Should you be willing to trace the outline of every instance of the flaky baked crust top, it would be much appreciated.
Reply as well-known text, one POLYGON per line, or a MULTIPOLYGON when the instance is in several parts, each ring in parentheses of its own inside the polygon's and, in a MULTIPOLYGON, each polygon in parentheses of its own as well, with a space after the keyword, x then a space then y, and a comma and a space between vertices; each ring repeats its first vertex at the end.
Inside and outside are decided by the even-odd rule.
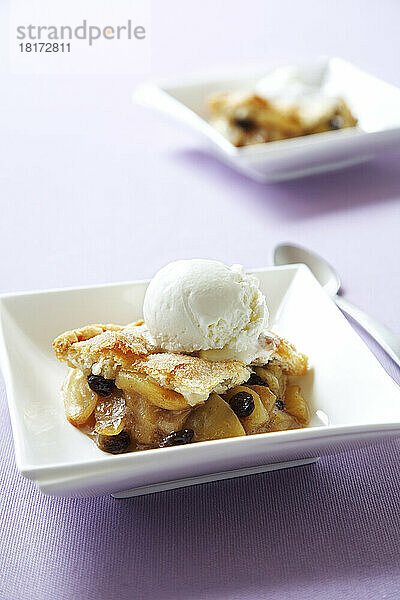
MULTIPOLYGON (((152 342, 143 321, 139 321, 125 326, 96 324, 65 332, 56 338, 53 343, 53 348, 58 359, 66 362, 72 367, 81 369, 85 373, 99 374, 108 379, 114 379, 120 369, 149 376, 160 386, 173 390, 183 395, 190 405, 205 401, 211 392, 221 393, 248 380, 252 368, 236 360, 218 361, 209 361, 192 354, 181 354, 161 351, 152 342)), ((280 364, 286 373, 292 375, 303 375, 307 368, 307 359, 304 355, 297 353, 295 347, 272 333, 274 350, 270 359, 280 364)))

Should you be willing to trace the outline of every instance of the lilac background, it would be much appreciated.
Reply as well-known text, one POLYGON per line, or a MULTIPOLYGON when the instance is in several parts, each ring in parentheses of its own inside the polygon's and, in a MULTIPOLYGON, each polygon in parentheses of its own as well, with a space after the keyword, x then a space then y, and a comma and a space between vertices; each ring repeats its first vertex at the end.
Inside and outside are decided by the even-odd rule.
MULTIPOLYGON (((346 296, 400 333, 399 320, 400 179, 399 156, 391 155, 350 170, 282 184, 266 185, 254 183, 221 165, 202 151, 201 142, 187 130, 129 103, 135 76, 16 76, 7 72, 7 56, 1 53, 2 87, 0 102, 0 200, 2 208, 0 223, 0 291, 28 290, 149 277, 164 263, 178 257, 211 257, 256 267, 269 264, 274 243, 290 240, 310 246, 328 258, 342 274, 346 296)), ((0 597, 8 600, 77 599, 227 598, 396 599, 400 596, 399 442, 395 441, 369 449, 323 459, 310 467, 212 484, 119 502, 108 497, 77 500, 45 498, 16 472, 4 385, 0 380, 0 481, 0 597)), ((301 58, 321 54, 341 56, 400 86, 398 26, 400 7, 397 1, 259 0, 204 0, 200 3, 160 0, 153 2, 153 78, 254 61, 301 58)), ((7 5, 0 3, 2 39, 7 39, 7 5)), ((399 368, 377 353, 392 376, 400 382, 399 368)))

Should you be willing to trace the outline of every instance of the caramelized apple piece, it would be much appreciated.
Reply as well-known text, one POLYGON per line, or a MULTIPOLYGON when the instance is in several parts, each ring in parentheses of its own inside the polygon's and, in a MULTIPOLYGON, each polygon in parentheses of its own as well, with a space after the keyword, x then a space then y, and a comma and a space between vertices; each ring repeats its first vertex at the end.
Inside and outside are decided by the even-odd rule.
POLYGON ((141 444, 157 446, 162 438, 174 431, 181 430, 190 410, 178 411, 172 411, 161 409, 148 401, 142 396, 138 394, 130 394, 125 391, 125 400, 130 414, 129 425, 132 439, 141 444))
POLYGON ((253 396, 255 407, 254 411, 249 416, 240 418, 240 421, 247 434, 251 434, 259 432, 261 428, 266 426, 270 419, 270 416, 261 400, 259 394, 249 387, 244 385, 242 386, 237 386, 228 391, 224 396, 227 402, 235 395, 241 392, 249 393, 253 396))
POLYGON ((291 385, 286 388, 285 403, 285 408, 287 412, 298 420, 301 425, 307 425, 309 421, 309 409, 307 404, 303 397, 302 398, 300 387, 296 385, 291 385))
POLYGON ((259 395, 260 399, 269 415, 274 408, 276 401, 276 396, 268 387, 259 385, 252 385, 250 386, 244 386, 250 388, 256 392, 259 395))
POLYGON ((254 400, 255 406, 255 410, 247 417, 241 418, 240 420, 247 434, 252 434, 257 433, 265 429, 270 419, 270 415, 262 402, 260 397, 257 392, 256 392, 249 387, 243 386, 238 386, 237 391, 246 391, 252 394, 254 400))
POLYGON ((300 428, 301 426, 297 420, 293 416, 282 410, 277 409, 273 413, 271 420, 268 427, 268 431, 274 432, 300 428))
POLYGON ((140 444, 151 445, 157 445, 158 439, 156 436, 157 432, 157 425, 159 418, 160 409, 148 402, 140 395, 132 394, 125 392, 125 398, 127 406, 132 417, 130 428, 131 436, 134 440, 140 444))
POLYGON ((285 392, 287 381, 287 376, 283 372, 280 366, 275 364, 270 363, 265 367, 256 367, 255 371, 258 376, 266 382, 268 386, 278 399, 283 400, 285 392))
POLYGON ((89 388, 86 377, 80 369, 72 369, 68 375, 62 387, 62 393, 64 401, 65 414, 70 423, 76 426, 81 426, 87 421, 95 409, 99 397, 89 388))
POLYGON ((152 404, 160 408, 171 410, 182 410, 190 406, 183 396, 175 391, 163 388, 150 378, 141 374, 128 372, 121 369, 117 375, 115 381, 117 387, 127 392, 137 394, 142 396, 152 404))
POLYGON ((126 407, 125 399, 121 396, 121 392, 117 392, 108 397, 100 398, 97 403, 95 411, 95 431, 101 435, 110 436, 118 435, 124 428, 125 423, 126 407))
POLYGON ((194 433, 193 441, 202 441, 227 438, 245 435, 245 431, 240 421, 230 407, 219 395, 212 393, 209 398, 204 404, 193 409, 185 423, 185 428, 193 429, 194 433))
POLYGON ((256 376, 257 374, 262 380, 266 382, 271 391, 276 394, 279 392, 279 382, 277 377, 265 367, 255 367, 256 376))
POLYGON ((184 428, 184 424, 191 410, 192 409, 188 409, 183 411, 172 411, 160 409, 160 412, 158 424, 158 428, 162 435, 164 437, 174 431, 178 431, 184 428))

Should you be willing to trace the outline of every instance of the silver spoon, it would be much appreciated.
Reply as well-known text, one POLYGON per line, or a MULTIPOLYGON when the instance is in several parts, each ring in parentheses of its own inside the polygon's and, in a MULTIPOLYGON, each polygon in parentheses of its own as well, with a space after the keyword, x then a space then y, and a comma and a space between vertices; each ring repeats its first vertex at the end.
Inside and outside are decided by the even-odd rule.
POLYGON ((392 359, 396 364, 400 366, 400 337, 385 326, 377 321, 366 313, 338 295, 341 284, 340 278, 332 266, 321 257, 314 253, 302 247, 290 244, 279 244, 274 251, 274 265, 298 264, 302 263, 308 266, 316 278, 327 293, 332 298, 339 308, 362 326, 364 330, 370 334, 392 359))

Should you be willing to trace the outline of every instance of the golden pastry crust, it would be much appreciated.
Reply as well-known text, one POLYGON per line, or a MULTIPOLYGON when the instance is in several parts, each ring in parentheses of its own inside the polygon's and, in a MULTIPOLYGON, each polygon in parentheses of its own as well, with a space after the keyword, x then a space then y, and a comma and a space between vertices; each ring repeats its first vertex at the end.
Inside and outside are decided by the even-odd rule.
MULTIPOLYGON (((141 374, 149 377, 160 386, 177 392, 185 397, 190 406, 206 400, 211 392, 221 393, 246 381, 250 377, 251 367, 235 360, 209 361, 194 355, 164 352, 152 344, 142 320, 125 326, 96 324, 63 333, 54 340, 53 347, 58 359, 67 362, 71 367, 80 369, 86 374, 92 373, 113 380, 120 370, 141 374)), ((270 359, 281 367, 284 373, 291 375, 303 375, 307 369, 307 357, 297 352, 293 345, 273 334, 275 339, 273 352, 270 359)))
POLYGON ((308 367, 308 360, 307 356, 301 353, 297 352, 293 345, 282 338, 278 337, 278 341, 277 346, 271 358, 271 362, 279 365, 281 368, 284 374, 291 376, 301 376, 306 374, 308 367))
POLYGON ((116 361, 121 360, 124 362, 128 361, 138 355, 145 356, 151 352, 155 352, 156 348, 147 340, 143 334, 143 320, 124 326, 110 324, 104 325, 100 324, 88 325, 79 329, 68 331, 62 334, 55 339, 53 343, 53 348, 58 359, 73 363, 76 356, 91 358, 106 356, 114 356, 116 361))
POLYGON ((121 326, 110 324, 106 325, 98 324, 91 324, 78 329, 67 331, 56 338, 53 343, 53 348, 57 356, 60 360, 64 360, 64 356, 74 344, 88 340, 106 331, 118 331, 124 328, 121 326))
POLYGON ((137 324, 131 324, 125 327, 110 325, 92 325, 76 330, 66 332, 55 339, 53 346, 58 359, 66 362, 72 367, 76 367, 87 373, 101 374, 106 378, 114 378, 120 369, 149 376, 161 386, 175 391, 185 396, 189 405, 204 401, 212 391, 222 390, 247 380, 250 375, 250 369, 238 361, 228 361, 210 362, 196 356, 176 353, 162 352, 149 341, 142 321, 137 324))
POLYGON ((201 396, 226 387, 237 381, 246 381, 250 375, 249 369, 237 360, 211 362, 194 356, 164 352, 166 353, 151 354, 146 359, 136 358, 131 365, 132 371, 148 375, 162 386, 188 395, 181 390, 188 390, 193 394, 201 396))

